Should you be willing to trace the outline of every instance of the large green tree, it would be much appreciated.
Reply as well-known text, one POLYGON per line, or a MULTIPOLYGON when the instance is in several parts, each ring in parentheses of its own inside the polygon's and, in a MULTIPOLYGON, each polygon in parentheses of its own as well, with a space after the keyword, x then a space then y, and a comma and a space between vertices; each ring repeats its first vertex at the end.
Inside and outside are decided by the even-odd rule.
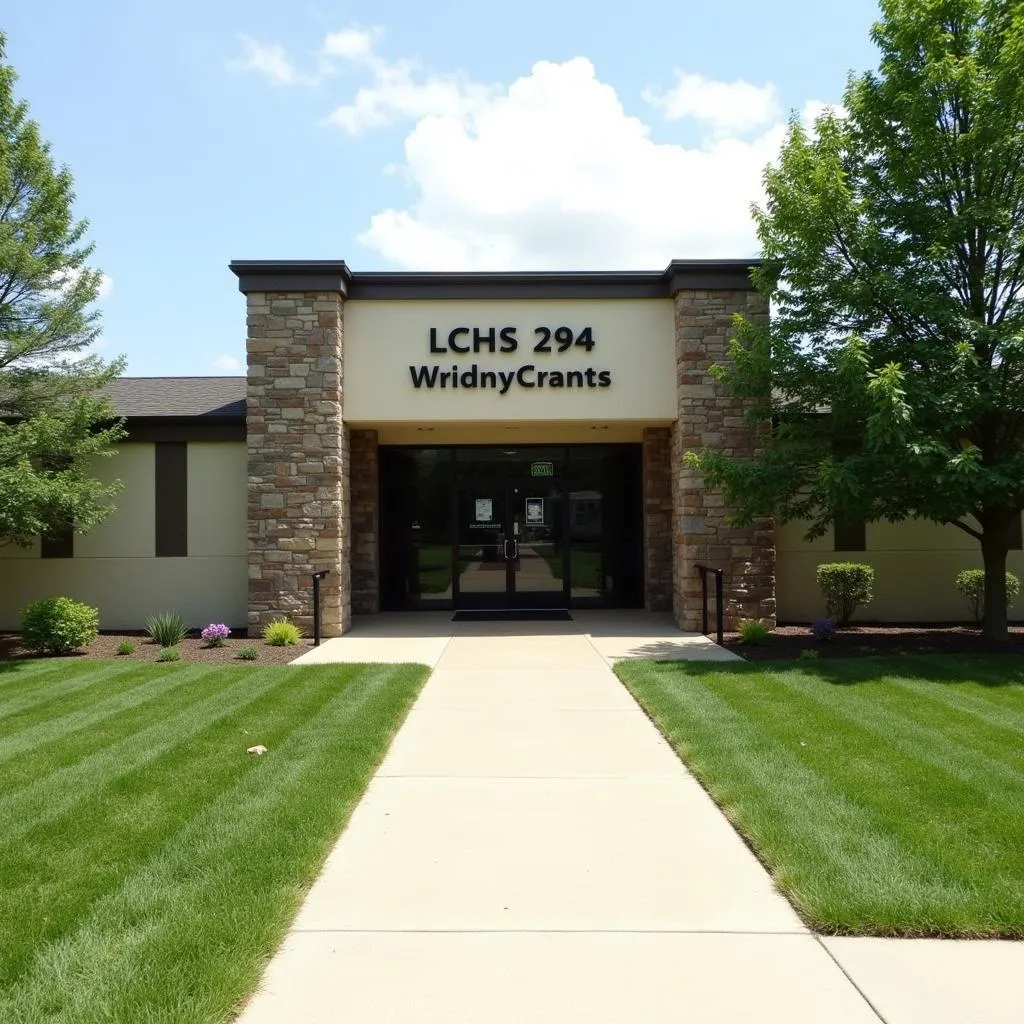
POLYGON ((123 368, 120 360, 107 363, 88 351, 97 337, 99 315, 96 305, 102 274, 87 265, 94 247, 84 241, 88 223, 73 218, 73 181, 67 167, 57 167, 24 101, 15 99, 16 72, 5 61, 5 39, 0 33, 0 543, 30 544, 35 537, 71 528, 83 533, 110 513, 119 484, 103 484, 92 475, 97 459, 111 454, 123 431, 101 388, 123 368))
POLYGON ((770 325, 738 322, 731 366, 718 369, 726 385, 751 401, 751 420, 771 421, 771 433, 758 457, 743 462, 709 450, 689 457, 749 518, 758 514, 809 521, 811 536, 820 535, 839 517, 897 521, 917 517, 957 526, 979 542, 986 573, 984 634, 995 640, 1006 634, 1007 606, 1003 582, 1008 547, 1024 501, 1024 6, 1019 0, 884 0, 871 36, 882 54, 879 69, 848 80, 842 110, 826 112, 810 131, 794 119, 778 162, 765 172, 766 204, 754 211, 764 262, 755 275, 756 286, 772 303, 770 325))

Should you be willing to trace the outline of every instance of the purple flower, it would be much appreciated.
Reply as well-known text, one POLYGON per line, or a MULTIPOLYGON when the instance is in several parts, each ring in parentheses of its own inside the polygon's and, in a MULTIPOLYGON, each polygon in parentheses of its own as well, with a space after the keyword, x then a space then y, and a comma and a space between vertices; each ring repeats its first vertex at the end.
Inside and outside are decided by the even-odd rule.
POLYGON ((201 636, 210 646, 215 647, 223 646, 224 640, 230 636, 231 632, 230 628, 225 624, 219 624, 211 623, 201 631, 201 636))
POLYGON ((832 640, 835 636, 837 628, 836 621, 830 618, 822 618, 812 622, 810 627, 815 640, 824 641, 832 640))

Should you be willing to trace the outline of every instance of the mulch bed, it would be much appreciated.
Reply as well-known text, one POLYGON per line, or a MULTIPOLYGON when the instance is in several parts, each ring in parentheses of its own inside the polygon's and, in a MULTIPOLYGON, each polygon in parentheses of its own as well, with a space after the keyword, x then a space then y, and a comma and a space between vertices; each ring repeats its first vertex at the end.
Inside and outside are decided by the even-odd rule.
POLYGON ((737 633, 725 633, 723 645, 748 661, 796 660, 804 650, 816 650, 820 658, 853 658, 862 656, 937 653, 987 653, 1000 652, 1024 654, 1024 625, 1011 625, 1008 640, 997 644, 988 644, 977 629, 964 624, 901 625, 887 624, 855 624, 838 631, 830 641, 816 641, 807 625, 781 625, 771 632, 765 646, 752 646, 741 643, 737 633))
MULTIPOLYGON (((304 639, 294 646, 273 647, 258 638, 232 637, 226 640, 223 647, 211 647, 196 634, 187 638, 177 646, 183 662, 194 662, 259 666, 288 664, 312 646, 312 640, 304 639), (238 650, 248 647, 255 648, 259 653, 258 659, 251 661, 237 659, 238 650)), ((162 649, 142 631, 131 632, 103 633, 89 646, 71 657, 86 659, 117 658, 124 661, 155 662, 162 649), (117 646, 126 639, 134 645, 134 651, 128 655, 117 655, 117 646)), ((18 633, 0 633, 0 661, 41 657, 23 647, 18 633)))

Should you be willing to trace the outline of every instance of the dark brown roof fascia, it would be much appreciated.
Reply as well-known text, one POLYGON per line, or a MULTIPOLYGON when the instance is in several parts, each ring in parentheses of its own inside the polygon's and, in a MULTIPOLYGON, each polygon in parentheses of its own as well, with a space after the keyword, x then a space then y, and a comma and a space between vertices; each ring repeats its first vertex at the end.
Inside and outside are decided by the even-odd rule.
POLYGON ((244 418, 229 417, 189 417, 156 416, 152 417, 130 417, 125 420, 128 443, 246 441, 246 423, 244 418))
POLYGON ((230 269, 239 277, 239 289, 242 293, 259 292, 338 292, 347 296, 352 275, 344 261, 286 261, 248 260, 231 262, 230 269))
POLYGON ((682 260, 673 262, 662 272, 543 272, 511 273, 351 272, 344 262, 312 261, 233 261, 229 268, 238 276, 240 292, 339 292, 350 299, 571 299, 660 298, 672 296, 682 289, 736 291, 753 291, 750 272, 756 260, 682 260))

